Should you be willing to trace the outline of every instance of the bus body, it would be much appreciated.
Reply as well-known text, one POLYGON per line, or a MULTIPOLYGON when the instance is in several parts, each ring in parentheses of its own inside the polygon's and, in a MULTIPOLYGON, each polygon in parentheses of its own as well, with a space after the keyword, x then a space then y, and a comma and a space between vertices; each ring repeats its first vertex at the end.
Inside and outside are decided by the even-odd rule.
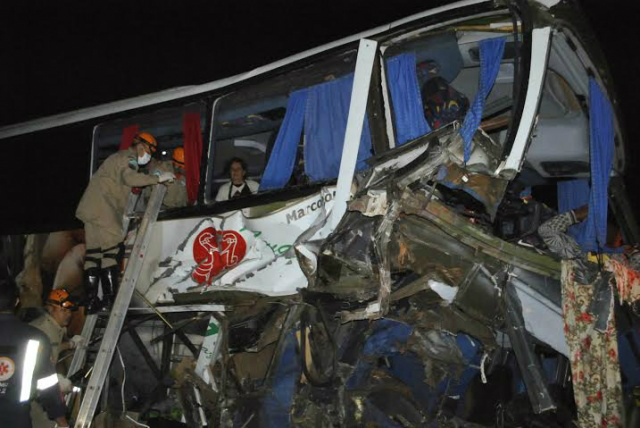
MULTIPOLYGON (((260 352, 277 341, 263 339, 271 329, 297 330, 279 309, 265 314, 263 302, 276 302, 284 307, 325 298, 346 302, 338 316, 344 323, 391 317, 397 274, 408 271, 430 276, 431 290, 459 290, 449 301, 506 337, 505 313, 496 302, 505 299, 494 279, 506 272, 523 306, 524 327, 550 354, 567 356, 561 307, 559 262, 528 241, 545 215, 522 206, 522 190, 553 206, 556 183, 591 177, 590 122, 590 90, 597 86, 611 103, 614 146, 609 191, 611 212, 626 242, 638 242, 638 230, 624 192, 625 142, 610 81, 600 52, 568 2, 466 0, 433 9, 302 53, 240 75, 197 86, 183 87, 1 128, 0 136, 5 142, 44 137, 62 126, 92 131, 91 173, 120 146, 124 134, 134 128, 151 132, 167 154, 180 145, 195 156, 187 164, 191 205, 162 210, 153 230, 132 306, 219 305, 214 317, 196 315, 204 324, 225 326, 216 345, 196 328, 188 333, 195 344, 202 346, 196 372, 200 380, 188 379, 202 393, 203 382, 223 396, 224 386, 202 367, 215 364, 220 355, 201 357, 226 343, 226 356, 260 352), (218 188, 229 179, 224 166, 235 156, 247 161, 249 178, 262 184, 257 194, 216 203, 218 188), (240 325, 252 321, 259 339, 243 343, 240 325), (472 126, 470 138, 462 135, 472 126)), ((221 409, 208 406, 204 416, 193 403, 201 398, 183 391, 180 399, 188 421, 200 425, 221 409)), ((157 337, 161 322, 151 321, 143 333, 150 339, 157 337)), ((170 342, 175 358, 190 354, 184 344, 170 342)), ((549 409, 547 402, 531 400, 537 414, 549 409)), ((272 358, 285 352, 280 344, 262 358, 272 358)), ((244 367, 245 379, 253 379, 250 368, 244 367)), ((266 368, 260 375, 278 375, 266 368)), ((135 351, 126 352, 125 358, 135 358, 135 351)))

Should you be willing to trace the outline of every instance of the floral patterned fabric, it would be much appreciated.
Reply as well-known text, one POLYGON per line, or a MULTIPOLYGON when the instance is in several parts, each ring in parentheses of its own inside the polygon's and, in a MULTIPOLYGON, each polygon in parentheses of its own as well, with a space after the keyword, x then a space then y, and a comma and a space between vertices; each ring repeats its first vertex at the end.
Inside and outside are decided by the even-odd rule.
POLYGON ((609 284, 617 294, 621 302, 632 304, 640 299, 640 257, 634 256, 627 258, 623 255, 602 256, 599 258, 583 253, 576 241, 566 233, 568 227, 578 222, 573 211, 558 215, 541 225, 538 232, 550 250, 562 258, 562 298, 565 336, 569 348, 575 401, 578 411, 578 423, 581 428, 615 428, 623 426, 622 415, 622 404, 623 400, 618 352, 617 334, 613 312, 613 299, 609 300, 610 308, 606 326, 602 331, 596 330, 596 320, 594 314, 589 311, 594 296, 595 284, 603 273, 589 275, 597 270, 598 262, 603 263, 603 270, 613 274, 609 284))
POLYGON ((606 269, 614 273, 615 281, 619 298, 621 303, 632 304, 640 300, 640 273, 629 266, 624 261, 612 259, 607 262, 606 269))
POLYGON ((574 268, 580 265, 574 260, 562 260, 562 293, 565 336, 569 347, 575 400, 578 411, 578 423, 581 428, 622 428, 622 398, 621 378, 618 357, 618 350, 615 317, 611 316, 608 321, 606 331, 601 333, 595 330, 595 319, 588 311, 593 295, 594 287, 590 284, 581 284, 575 280, 574 268))

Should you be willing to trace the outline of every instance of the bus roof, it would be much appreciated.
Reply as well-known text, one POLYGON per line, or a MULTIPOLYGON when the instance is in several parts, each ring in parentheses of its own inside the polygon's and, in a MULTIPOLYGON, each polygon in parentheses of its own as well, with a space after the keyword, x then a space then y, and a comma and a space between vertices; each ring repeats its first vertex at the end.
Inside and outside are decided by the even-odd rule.
POLYGON ((251 78, 323 52, 352 42, 384 32, 421 18, 455 9, 472 5, 491 2, 490 0, 463 0, 454 3, 433 8, 381 26, 319 46, 237 75, 198 85, 185 86, 173 88, 157 92, 63 113, 5 126, 0 128, 0 139, 4 139, 60 126, 76 123, 122 112, 178 99, 207 93, 251 78))

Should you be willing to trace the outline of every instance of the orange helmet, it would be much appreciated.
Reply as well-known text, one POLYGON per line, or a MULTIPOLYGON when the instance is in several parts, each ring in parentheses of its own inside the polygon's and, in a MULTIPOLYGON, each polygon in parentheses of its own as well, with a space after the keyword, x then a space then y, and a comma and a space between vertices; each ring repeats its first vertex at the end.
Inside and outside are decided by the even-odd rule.
POLYGON ((77 310, 77 305, 72 299, 70 293, 65 289, 55 289, 50 292, 46 301, 47 304, 55 305, 60 306, 66 309, 73 310, 77 310))
POLYGON ((184 169, 185 163, 185 156, 183 147, 178 147, 174 149, 172 156, 172 161, 175 167, 184 169))
POLYGON ((157 141, 153 135, 147 132, 140 132, 134 136, 133 143, 134 145, 138 144, 142 144, 146 145, 149 149, 152 156, 156 153, 158 145, 157 141))

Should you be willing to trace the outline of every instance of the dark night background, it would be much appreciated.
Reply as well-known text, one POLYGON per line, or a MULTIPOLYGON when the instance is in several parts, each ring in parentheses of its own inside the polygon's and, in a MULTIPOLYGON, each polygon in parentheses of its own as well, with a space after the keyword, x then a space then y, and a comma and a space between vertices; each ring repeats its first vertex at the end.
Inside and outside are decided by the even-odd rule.
MULTIPOLYGON (((0 126, 183 85, 199 84, 249 70, 307 49, 449 2, 428 0, 386 1, 345 0, 341 2, 307 1, 218 2, 129 0, 125 1, 72 1, 2 4, 0 10, 0 126)), ((72 226, 68 221, 87 181, 91 134, 80 140, 72 131, 56 132, 51 141, 34 143, 25 138, 0 142, 0 189, 1 211, 0 234, 22 232, 25 226, 42 230, 72 226)), ((632 1, 579 0, 608 60, 621 106, 631 160, 628 172, 634 175, 640 152, 634 147, 640 132, 630 126, 637 124, 636 107, 640 94, 639 64, 640 28, 632 1)))

